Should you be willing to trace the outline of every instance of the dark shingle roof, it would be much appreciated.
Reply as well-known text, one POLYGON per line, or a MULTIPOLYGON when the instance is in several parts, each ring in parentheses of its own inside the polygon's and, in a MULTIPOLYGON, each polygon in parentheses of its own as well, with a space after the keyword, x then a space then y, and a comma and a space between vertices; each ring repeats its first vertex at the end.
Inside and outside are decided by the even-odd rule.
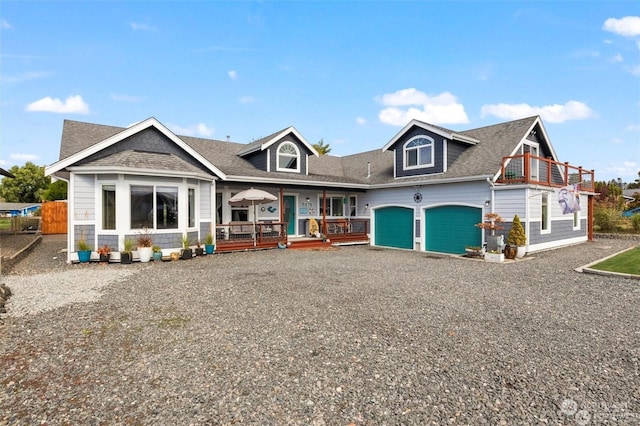
MULTIPOLYGON (((398 182, 393 175, 394 153, 390 151, 374 150, 342 157, 327 155, 309 156, 309 174, 305 175, 277 172, 267 172, 256 168, 249 162, 240 156, 240 153, 246 153, 283 131, 281 130, 250 144, 246 144, 185 136, 178 137, 229 177, 237 176, 298 181, 359 184, 384 184, 398 182), (367 175, 370 167, 371 175, 367 175)), ((457 133, 479 140, 477 144, 469 147, 450 165, 446 173, 429 176, 419 176, 412 178, 404 178, 402 182, 428 181, 445 179, 484 176, 492 176, 500 170, 502 157, 509 156, 534 124, 538 117, 531 117, 461 132, 457 133)), ((61 160, 121 132, 124 128, 65 120, 60 153, 61 160)), ((174 156, 148 155, 137 155, 135 151, 125 151, 92 162, 93 165, 121 164, 125 162, 133 167, 146 167, 158 169, 172 169, 179 165, 183 170, 187 163, 174 156)))
POLYGON ((115 165, 125 168, 175 171, 176 170, 185 171, 193 173, 201 173, 201 170, 184 160, 173 154, 151 152, 131 150, 125 150, 81 164, 84 166, 102 166, 107 167, 115 165))

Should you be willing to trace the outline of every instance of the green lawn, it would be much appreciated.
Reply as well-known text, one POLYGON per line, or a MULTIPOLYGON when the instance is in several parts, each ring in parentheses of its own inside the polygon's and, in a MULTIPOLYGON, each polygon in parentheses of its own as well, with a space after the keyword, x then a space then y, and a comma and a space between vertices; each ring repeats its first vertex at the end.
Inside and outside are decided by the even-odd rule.
POLYGON ((6 230, 11 228, 11 218, 0 218, 0 230, 6 230))
POLYGON ((635 248, 627 251, 590 267, 593 269, 601 270, 605 271, 640 275, 640 247, 635 248))

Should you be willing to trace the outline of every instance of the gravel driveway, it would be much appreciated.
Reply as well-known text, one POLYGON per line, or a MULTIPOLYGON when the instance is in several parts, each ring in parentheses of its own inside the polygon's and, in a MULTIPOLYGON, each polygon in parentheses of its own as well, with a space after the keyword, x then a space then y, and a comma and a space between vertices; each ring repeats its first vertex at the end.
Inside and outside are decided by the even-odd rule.
POLYGON ((502 264, 359 246, 325 251, 278 250, 217 255, 185 261, 127 265, 63 265, 55 258, 55 269, 44 274, 33 259, 55 257, 54 243, 45 242, 1 280, 14 290, 0 333, 0 424, 317 424, 341 425, 404 424, 640 424, 640 281, 576 273, 575 268, 638 243, 630 240, 602 240, 534 255, 528 260, 502 264))

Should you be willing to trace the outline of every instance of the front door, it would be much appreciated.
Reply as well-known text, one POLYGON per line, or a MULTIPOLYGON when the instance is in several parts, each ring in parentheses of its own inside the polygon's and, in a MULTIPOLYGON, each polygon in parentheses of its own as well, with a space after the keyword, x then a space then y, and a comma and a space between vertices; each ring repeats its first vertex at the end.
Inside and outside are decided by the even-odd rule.
POLYGON ((295 203, 296 197, 291 195, 286 195, 283 197, 284 211, 283 218, 287 224, 287 235, 295 235, 296 227, 296 212, 295 203))

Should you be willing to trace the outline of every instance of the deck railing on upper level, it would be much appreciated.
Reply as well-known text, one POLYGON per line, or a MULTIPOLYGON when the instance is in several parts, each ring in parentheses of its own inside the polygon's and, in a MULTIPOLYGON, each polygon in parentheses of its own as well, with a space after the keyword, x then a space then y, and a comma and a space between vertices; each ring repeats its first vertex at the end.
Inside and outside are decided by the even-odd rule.
POLYGON ((521 183, 541 185, 555 187, 561 187, 573 184, 577 184, 580 190, 592 191, 595 189, 595 172, 592 170, 588 170, 565 163, 558 162, 550 159, 525 153, 525 154, 503 157, 502 161, 501 174, 497 182, 507 184, 521 183))

